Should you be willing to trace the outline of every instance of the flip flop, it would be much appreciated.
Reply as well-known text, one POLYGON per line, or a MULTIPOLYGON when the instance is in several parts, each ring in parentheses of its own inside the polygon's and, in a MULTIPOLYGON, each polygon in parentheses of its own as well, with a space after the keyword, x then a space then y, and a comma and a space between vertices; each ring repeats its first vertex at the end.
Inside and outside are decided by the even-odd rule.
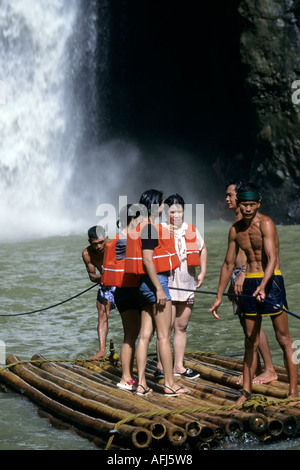
POLYGON ((131 381, 124 384, 120 383, 119 384, 118 382, 117 387, 123 390, 126 390, 131 391, 135 389, 134 385, 131 383, 130 383, 131 381))
POLYGON ((191 391, 184 392, 180 392, 178 391, 184 388, 182 387, 177 388, 179 389, 174 390, 171 388, 167 386, 163 386, 166 388, 172 391, 171 392, 171 393, 164 392, 164 396, 171 397, 175 397, 180 395, 189 394, 190 392, 191 391))
POLYGON ((138 383, 137 387, 141 387, 143 390, 143 392, 136 392, 137 395, 142 396, 146 396, 152 392, 153 391, 149 388, 146 389, 143 385, 139 384, 138 383))

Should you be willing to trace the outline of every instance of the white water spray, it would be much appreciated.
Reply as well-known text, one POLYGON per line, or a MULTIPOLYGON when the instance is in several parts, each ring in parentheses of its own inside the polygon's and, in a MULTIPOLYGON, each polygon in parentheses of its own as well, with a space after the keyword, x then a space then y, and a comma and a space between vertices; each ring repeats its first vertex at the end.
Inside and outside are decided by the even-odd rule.
POLYGON ((77 12, 77 0, 2 0, 0 12, 0 79, 5 88, 5 98, 0 107, 0 238, 5 239, 30 235, 50 235, 65 231, 69 224, 61 210, 64 193, 70 178, 76 138, 76 130, 72 125, 72 100, 68 94, 68 82, 71 70, 68 60, 68 43, 72 34, 77 12))

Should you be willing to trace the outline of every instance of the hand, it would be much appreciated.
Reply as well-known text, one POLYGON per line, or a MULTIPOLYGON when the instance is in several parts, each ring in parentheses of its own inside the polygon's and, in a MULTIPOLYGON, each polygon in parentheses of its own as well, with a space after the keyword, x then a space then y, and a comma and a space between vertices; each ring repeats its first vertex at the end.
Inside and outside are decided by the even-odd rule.
POLYGON ((235 294, 241 295, 243 292, 243 286, 245 277, 245 273, 241 273, 236 280, 234 287, 234 290, 235 294))
POLYGON ((196 288, 198 288, 202 285, 204 278, 204 276, 201 272, 198 276, 198 282, 196 288))
POLYGON ((162 288, 159 289, 157 289, 156 294, 156 303, 162 306, 166 305, 167 297, 162 288))
POLYGON ((259 286, 253 294, 254 297, 256 297, 256 300, 259 302, 263 302, 264 298, 265 300, 266 295, 265 293, 265 289, 259 286))
POLYGON ((220 318, 218 314, 217 311, 222 302, 222 301, 217 298, 216 299, 212 305, 210 309, 210 310, 215 318, 217 319, 221 319, 220 318))

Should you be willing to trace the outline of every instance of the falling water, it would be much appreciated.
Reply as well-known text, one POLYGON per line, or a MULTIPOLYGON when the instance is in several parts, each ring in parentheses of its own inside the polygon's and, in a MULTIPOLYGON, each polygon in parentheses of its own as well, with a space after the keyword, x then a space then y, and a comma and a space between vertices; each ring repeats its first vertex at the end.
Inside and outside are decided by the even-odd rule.
POLYGON ((12 238, 29 235, 51 234, 64 230, 67 222, 62 203, 72 172, 72 162, 78 137, 77 118, 75 105, 72 95, 71 79, 73 73, 69 50, 73 35, 74 25, 78 11, 78 0, 41 0, 37 1, 33 0, 2 0, 0 12, 0 78, 5 87, 6 100, 0 107, 0 181, 1 195, 0 202, 1 238, 12 238))

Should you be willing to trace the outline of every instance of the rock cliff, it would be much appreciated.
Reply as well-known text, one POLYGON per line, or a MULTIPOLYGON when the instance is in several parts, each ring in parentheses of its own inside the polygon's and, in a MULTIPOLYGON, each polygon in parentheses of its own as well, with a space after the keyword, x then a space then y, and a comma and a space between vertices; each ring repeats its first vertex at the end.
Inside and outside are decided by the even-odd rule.
POLYGON ((300 223, 300 80, 300 53, 300 0, 242 0, 239 5, 238 10, 242 20, 242 27, 240 39, 241 60, 244 68, 246 92, 252 105, 256 123, 255 150, 251 166, 251 180, 259 184, 265 197, 263 205, 264 212, 271 214, 277 223, 300 223))

